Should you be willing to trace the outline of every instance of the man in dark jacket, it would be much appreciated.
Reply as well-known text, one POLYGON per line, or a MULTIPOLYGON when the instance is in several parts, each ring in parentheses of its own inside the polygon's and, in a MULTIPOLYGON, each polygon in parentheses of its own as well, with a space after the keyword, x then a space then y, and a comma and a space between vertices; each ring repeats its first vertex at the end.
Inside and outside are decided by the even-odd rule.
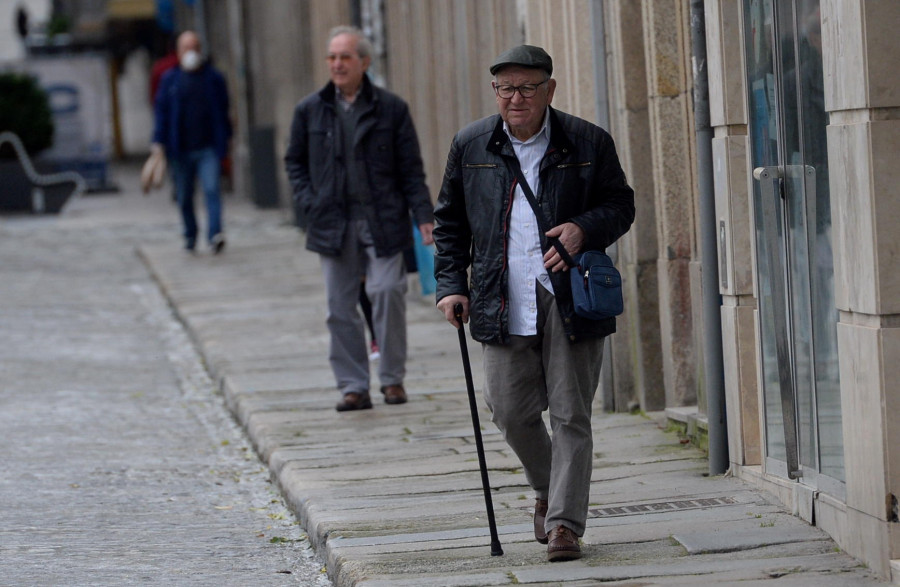
POLYGON ((435 212, 437 307, 458 328, 454 307, 462 305, 461 321, 470 323, 471 336, 484 344, 484 395, 494 420, 523 464, 526 477, 536 494, 534 529, 536 540, 547 545, 550 562, 581 557, 578 539, 585 531, 592 465, 591 406, 598 383, 604 338, 616 330, 614 318, 594 322, 575 315, 567 265, 547 239, 556 237, 570 254, 608 247, 628 230, 634 218, 633 192, 626 182, 611 137, 599 127, 549 107, 556 88, 550 56, 541 48, 523 44, 500 55, 490 67, 499 113, 466 126, 454 138, 435 212), (540 235, 535 214, 516 178, 517 166, 530 187, 551 230, 540 235), (543 422, 541 413, 549 408, 552 440, 543 422))
POLYGON ((155 102, 155 125, 152 150, 164 150, 171 167, 184 227, 185 249, 195 251, 198 229, 193 203, 195 182, 198 176, 204 193, 208 219, 207 239, 214 253, 220 253, 225 245, 219 182, 221 173, 221 162, 227 155, 232 132, 229 114, 229 101, 224 77, 203 59, 199 37, 190 30, 179 35, 176 46, 180 66, 172 68, 162 76, 155 102))
POLYGON ((365 343, 364 324, 357 307, 361 277, 365 276, 365 288, 372 305, 375 334, 380 348, 379 379, 386 404, 402 404, 408 400, 403 385, 407 350, 405 297, 407 285, 403 251, 412 246, 412 213, 426 245, 432 243, 433 210, 425 179, 416 133, 406 103, 392 93, 374 86, 365 74, 371 60, 372 46, 358 28, 340 26, 331 31, 327 57, 332 81, 320 91, 305 98, 296 106, 285 163, 297 206, 307 222, 307 249, 320 254, 328 300, 327 322, 331 336, 329 358, 342 398, 335 408, 339 411, 370 409, 368 352, 365 343))

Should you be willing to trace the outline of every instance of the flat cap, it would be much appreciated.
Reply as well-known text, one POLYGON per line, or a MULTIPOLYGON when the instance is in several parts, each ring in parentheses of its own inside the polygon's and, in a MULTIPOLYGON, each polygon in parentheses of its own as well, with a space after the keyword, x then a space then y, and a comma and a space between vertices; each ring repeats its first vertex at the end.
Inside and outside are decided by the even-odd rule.
POLYGON ((513 65, 544 70, 548 75, 552 75, 552 59, 543 48, 529 45, 519 45, 508 50, 499 55, 491 65, 489 71, 494 76, 501 68, 508 66, 513 65))

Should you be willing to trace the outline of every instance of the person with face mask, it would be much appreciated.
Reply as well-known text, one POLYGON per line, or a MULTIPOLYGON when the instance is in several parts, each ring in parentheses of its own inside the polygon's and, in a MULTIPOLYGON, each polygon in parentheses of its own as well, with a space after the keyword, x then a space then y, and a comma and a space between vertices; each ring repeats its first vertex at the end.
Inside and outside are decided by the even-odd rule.
POLYGON ((221 73, 210 65, 203 56, 199 37, 192 31, 186 31, 179 36, 176 45, 179 65, 163 74, 155 102, 155 125, 152 149, 155 153, 164 152, 172 170, 178 203, 183 222, 184 247, 190 252, 195 251, 199 229, 194 209, 194 186, 198 177, 203 190, 208 218, 207 239, 212 252, 218 255, 225 247, 219 182, 222 161, 227 155, 232 132, 226 83, 221 73))

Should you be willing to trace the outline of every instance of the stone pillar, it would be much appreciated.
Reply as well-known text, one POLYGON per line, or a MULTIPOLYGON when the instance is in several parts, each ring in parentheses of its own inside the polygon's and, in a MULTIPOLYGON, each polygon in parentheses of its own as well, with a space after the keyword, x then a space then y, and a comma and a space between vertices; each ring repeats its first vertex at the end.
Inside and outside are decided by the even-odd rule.
POLYGON ((714 130, 713 151, 720 280, 724 372, 730 461, 739 465, 757 465, 761 463, 759 395, 756 364, 756 304, 753 285, 754 259, 748 252, 754 249, 751 186, 746 104, 746 83, 743 61, 743 42, 735 42, 742 37, 742 2, 738 0, 707 0, 705 4, 711 121, 714 130))
POLYGON ((604 2, 607 43, 608 79, 610 99, 610 131, 616 142, 620 160, 635 194, 636 218, 631 230, 619 242, 619 266, 625 281, 626 312, 618 319, 618 331, 611 339, 614 370, 615 406, 618 411, 626 411, 635 404, 646 411, 662 410, 665 406, 659 314, 659 291, 656 265, 657 251, 657 217, 654 202, 655 185, 654 176, 650 171, 651 134, 649 126, 647 81, 641 4, 629 0, 604 2))
POLYGON ((828 142, 835 268, 835 296, 840 315, 838 327, 843 432, 846 473, 846 531, 835 536, 841 546, 885 576, 890 576, 892 560, 900 559, 900 533, 897 529, 897 497, 900 493, 900 371, 900 232, 896 227, 900 212, 900 80, 896 73, 896 58, 900 51, 900 39, 895 28, 900 21, 900 3, 889 0, 822 0, 821 7, 826 109, 829 113, 828 142))
POLYGON ((647 71, 648 106, 651 138, 650 159, 643 161, 639 172, 645 172, 649 164, 654 178, 656 219, 658 233, 657 252, 661 341, 667 407, 696 405, 700 368, 694 331, 694 305, 700 302, 692 294, 691 263, 698 262, 695 200, 696 173, 692 117, 692 83, 689 66, 690 48, 688 19, 689 5, 681 0, 646 0, 642 3, 647 71))
POLYGON ((224 10, 227 16, 227 23, 224 27, 227 31, 227 41, 231 58, 231 70, 228 76, 232 115, 233 131, 231 154, 232 161, 233 189, 236 193, 244 195, 251 193, 252 178, 250 172, 250 157, 248 141, 250 117, 250 96, 247 73, 246 23, 243 0, 227 0, 224 10))

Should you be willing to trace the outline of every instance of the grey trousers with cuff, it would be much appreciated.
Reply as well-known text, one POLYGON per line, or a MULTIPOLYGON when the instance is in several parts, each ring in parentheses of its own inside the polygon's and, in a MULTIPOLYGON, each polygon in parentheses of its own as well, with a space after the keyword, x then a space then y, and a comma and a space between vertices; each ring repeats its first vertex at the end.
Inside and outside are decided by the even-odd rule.
POLYGON ((407 352, 406 309, 407 275, 402 252, 387 258, 377 258, 366 220, 351 220, 348 225, 341 254, 337 257, 320 255, 328 300, 328 313, 326 321, 331 336, 329 358, 339 391, 343 394, 354 392, 368 395, 370 384, 370 373, 365 334, 365 323, 358 307, 360 280, 365 275, 365 289, 372 306, 373 325, 381 356, 378 368, 379 379, 382 386, 403 384, 407 352))
POLYGON ((581 537, 584 533, 588 509, 593 457, 593 445, 591 421, 592 404, 599 381, 604 338, 583 340, 573 345, 568 339, 553 295, 540 285, 536 285, 538 296, 538 334, 530 336, 512 336, 510 345, 483 345, 483 360, 485 376, 484 398, 492 413, 492 419, 522 463, 527 480, 539 498, 549 500, 545 524, 546 531, 563 524, 581 537), (542 412, 549 409, 552 438, 542 418, 542 412))

